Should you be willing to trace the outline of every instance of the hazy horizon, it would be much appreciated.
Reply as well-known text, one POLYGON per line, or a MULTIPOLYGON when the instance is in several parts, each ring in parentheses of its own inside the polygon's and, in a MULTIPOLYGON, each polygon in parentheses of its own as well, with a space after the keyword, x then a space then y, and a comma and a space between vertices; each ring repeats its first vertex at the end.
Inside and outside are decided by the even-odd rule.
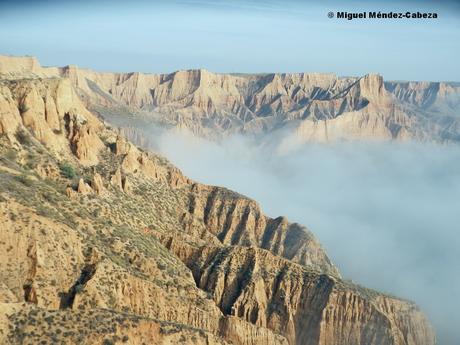
MULTIPOLYGON (((425 80, 421 79, 417 80, 389 79, 380 73, 375 73, 371 72, 360 75, 340 75, 334 72, 323 72, 309 71, 287 72, 280 71, 270 72, 259 72, 255 73, 247 72, 242 73, 238 72, 218 72, 206 69, 184 69, 154 73, 152 72, 147 72, 140 70, 133 70, 126 72, 121 71, 105 70, 97 70, 80 66, 73 63, 66 63, 59 65, 43 65, 38 58, 38 61, 42 67, 63 67, 71 65, 75 65, 79 68, 86 70, 91 70, 96 72, 107 73, 133 73, 137 72, 145 74, 169 74, 185 70, 205 70, 215 74, 244 75, 250 76, 253 75, 286 74, 304 74, 302 73, 313 74, 317 73, 320 74, 331 74, 335 75, 339 78, 357 77, 361 77, 368 74, 378 74, 382 76, 385 82, 441 82, 455 84, 460 84, 460 80, 425 80)), ((20 55, 4 54, 0 51, 0 56, 21 57, 38 57, 31 55, 20 55)))
POLYGON ((309 2, 290 0, 234 1, 135 1, 127 4, 120 1, 83 1, 72 3, 41 1, 0 2, 0 46, 3 54, 36 56, 44 66, 57 66, 72 64, 100 71, 162 73, 178 70, 203 68, 217 73, 284 73, 307 72, 335 73, 341 76, 358 76, 370 73, 378 73, 391 80, 460 81, 456 58, 460 53, 460 5, 454 1, 439 1, 435 3, 427 1, 370 1, 363 4, 353 1, 345 3, 338 1, 313 1, 309 2), (438 12, 439 19, 411 20, 348 20, 327 18, 328 11, 372 11, 415 11, 438 12))

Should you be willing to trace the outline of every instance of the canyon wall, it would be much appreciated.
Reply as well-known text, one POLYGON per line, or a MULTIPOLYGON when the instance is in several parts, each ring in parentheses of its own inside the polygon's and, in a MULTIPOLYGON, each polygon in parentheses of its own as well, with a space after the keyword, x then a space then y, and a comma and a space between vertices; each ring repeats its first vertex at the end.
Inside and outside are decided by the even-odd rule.
MULTIPOLYGON (((85 343, 100 344, 117 343, 140 344, 148 340, 155 344, 221 344, 416 345, 435 345, 434 332, 422 312, 411 302, 387 295, 344 281, 313 234, 302 225, 291 223, 284 217, 274 218, 266 217, 255 201, 224 188, 202 185, 189 179, 163 157, 136 147, 87 109, 88 100, 71 79, 55 76, 56 69, 44 69, 52 75, 31 78, 26 70, 39 67, 24 58, 17 67, 1 62, 0 70, 10 74, 0 81, 0 309, 0 342, 7 344, 37 343, 42 340, 58 343, 85 343)), ((381 85, 381 78, 371 77, 355 81, 352 92, 380 99, 383 88, 375 92, 367 84, 381 85)), ((173 86, 178 94, 188 94, 195 86, 193 79, 173 86)), ((350 96, 347 102, 352 103, 357 100, 350 96)), ((229 90, 233 87, 222 81, 229 90)))

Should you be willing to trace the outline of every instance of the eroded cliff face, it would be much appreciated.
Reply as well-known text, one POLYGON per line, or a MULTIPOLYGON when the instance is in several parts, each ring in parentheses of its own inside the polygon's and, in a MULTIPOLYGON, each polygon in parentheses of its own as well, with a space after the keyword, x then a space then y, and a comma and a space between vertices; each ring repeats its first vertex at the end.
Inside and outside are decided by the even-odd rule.
POLYGON ((344 282, 337 278, 273 255, 268 251, 254 247, 249 248, 237 247, 216 248, 204 247, 193 249, 176 240, 163 238, 165 245, 191 269, 198 287, 211 294, 216 304, 224 314, 241 318, 248 322, 271 330, 286 337, 290 344, 383 344, 435 344, 434 333, 422 312, 412 303, 389 296, 380 295, 374 291, 344 282))
POLYGON ((460 87, 457 83, 433 82, 386 82, 385 87, 400 100, 424 109, 430 108, 434 105, 440 106, 444 102, 449 102, 453 105, 459 101, 458 94, 460 87))
MULTIPOLYGON (((196 135, 213 138, 236 133, 263 135, 288 129, 287 133, 280 132, 285 141, 294 140, 301 142, 313 141, 362 140, 418 140, 457 141, 460 136, 460 125, 456 115, 460 109, 460 86, 454 83, 400 82, 384 82, 381 76, 371 73, 362 77, 338 77, 334 74, 316 73, 246 75, 217 74, 204 70, 179 71, 168 74, 114 73, 101 73, 70 66, 59 68, 42 68, 35 58, 18 58, 1 56, 0 61, 0 74, 12 79, 19 75, 65 77, 69 79, 86 104, 97 111, 110 121, 130 114, 135 118, 145 117, 162 126, 172 126, 186 128, 196 135)), ((129 127, 135 126, 142 131, 142 124, 134 121, 129 127)))
MULTIPOLYGON (((223 188, 202 185, 190 180, 161 156, 141 150, 115 131, 107 127, 84 106, 68 78, 14 79, 10 77, 0 82, 0 274, 0 342, 7 344, 36 343, 38 339, 58 343, 82 343, 101 344, 109 342, 168 344, 315 344, 322 345, 389 344, 393 345, 434 344, 433 331, 423 315, 412 303, 387 296, 344 282, 311 232, 300 225, 290 223, 283 217, 273 219, 264 215, 255 201, 223 188)), ((186 84, 175 84, 175 92, 185 94, 198 86, 190 79, 186 84)), ((16 69, 22 72, 30 64, 26 62, 16 69)))
POLYGON ((286 258, 294 262, 313 267, 318 270, 334 275, 339 275, 338 271, 329 260, 326 254, 311 232, 299 224, 291 224, 284 216, 273 219, 264 215, 256 202, 243 196, 222 188, 205 186, 194 184, 191 190, 188 206, 190 214, 203 222, 209 232, 218 238, 224 245, 256 246, 270 251, 275 254, 286 258))
POLYGON ((37 79, 32 80, 22 79, 20 80, 0 80, 0 87, 2 91, 1 98, 2 112, 0 118, 0 134, 7 134, 12 141, 17 141, 14 135, 23 128, 32 133, 35 139, 44 144, 57 155, 70 155, 69 149, 75 154, 82 164, 89 165, 97 164, 97 156, 103 145, 99 137, 96 133, 102 125, 83 105, 68 80, 64 79, 49 79, 45 82, 37 79), (61 135, 65 132, 67 136, 61 135), (71 144, 69 148, 68 139, 71 144))

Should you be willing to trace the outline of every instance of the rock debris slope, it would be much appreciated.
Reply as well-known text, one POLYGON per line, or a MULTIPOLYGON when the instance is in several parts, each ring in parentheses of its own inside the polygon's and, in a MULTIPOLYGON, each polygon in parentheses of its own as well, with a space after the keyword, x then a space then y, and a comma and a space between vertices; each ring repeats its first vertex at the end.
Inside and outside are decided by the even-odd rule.
MULTIPOLYGON (((162 157, 138 148, 87 110, 84 99, 80 99, 75 81, 53 75, 30 78, 29 71, 40 68, 34 60, 24 58, 17 64, 1 62, 0 71, 9 73, 0 84, 0 344, 209 344, 414 345, 435 345, 434 332, 422 312, 411 302, 376 292, 342 280, 338 271, 311 232, 301 225, 290 223, 283 217, 273 219, 264 215, 256 202, 224 188, 202 185, 190 180, 162 157)), ((187 94, 195 85, 192 77, 187 83, 175 85, 178 93, 187 94)), ((130 99, 138 101, 145 96, 134 91, 130 99)), ((357 82, 371 84, 373 79, 357 82)), ((159 99, 167 96, 157 93, 159 99)))

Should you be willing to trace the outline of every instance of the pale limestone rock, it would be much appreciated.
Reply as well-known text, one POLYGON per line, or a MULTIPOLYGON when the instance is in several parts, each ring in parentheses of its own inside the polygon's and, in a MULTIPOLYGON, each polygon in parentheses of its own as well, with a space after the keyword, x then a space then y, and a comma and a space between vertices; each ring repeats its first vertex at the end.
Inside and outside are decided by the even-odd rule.
POLYGON ((0 56, 0 74, 21 74, 21 75, 29 73, 41 73, 41 67, 38 61, 35 57, 26 56, 26 57, 2 56, 0 56))
POLYGON ((45 121, 45 104, 42 98, 39 94, 36 88, 33 86, 26 93, 20 104, 23 125, 31 130, 39 141, 47 145, 47 146, 55 149, 59 147, 59 143, 55 140, 55 136, 45 121))
POLYGON ((122 162, 122 166, 123 170, 130 173, 134 173, 138 171, 140 168, 141 163, 140 162, 141 153, 137 148, 132 145, 127 145, 126 152, 122 162))
POLYGON ((118 155, 123 155, 127 154, 130 150, 130 146, 132 146, 128 143, 127 142, 125 138, 121 136, 117 136, 116 142, 115 145, 115 154, 118 155))
POLYGON ((96 172, 93 176, 93 178, 91 184, 92 189, 99 195, 103 194, 105 191, 105 189, 101 175, 97 173, 96 172))
POLYGON ((99 152, 104 148, 104 145, 97 133, 97 127, 87 122, 86 118, 78 114, 71 113, 66 115, 66 118, 68 122, 69 136, 75 154, 82 164, 90 166, 95 165, 99 162, 98 157, 99 152))
POLYGON ((73 188, 69 186, 66 189, 66 193, 67 197, 71 198, 75 198, 77 196, 77 192, 73 190, 73 188))
POLYGON ((124 192, 128 194, 132 192, 132 184, 127 176, 125 176, 125 177, 122 181, 122 188, 124 192))
POLYGON ((9 88, 0 85, 0 134, 14 134, 22 123, 22 121, 17 105, 16 105, 9 88))
POLYGON ((93 192, 92 188, 81 178, 80 177, 77 189, 78 193, 85 195, 89 194, 93 192))
POLYGON ((48 93, 45 98, 45 115, 46 121, 51 129, 55 131, 60 131, 61 129, 59 116, 56 107, 53 97, 48 93))
POLYGON ((112 176, 110 181, 111 185, 121 190, 123 190, 122 179, 121 170, 119 167, 114 174, 112 176))
POLYGON ((385 102, 390 102, 389 93, 385 89, 383 81, 383 77, 377 74, 368 74, 359 80, 359 85, 361 96, 376 103, 385 102))

